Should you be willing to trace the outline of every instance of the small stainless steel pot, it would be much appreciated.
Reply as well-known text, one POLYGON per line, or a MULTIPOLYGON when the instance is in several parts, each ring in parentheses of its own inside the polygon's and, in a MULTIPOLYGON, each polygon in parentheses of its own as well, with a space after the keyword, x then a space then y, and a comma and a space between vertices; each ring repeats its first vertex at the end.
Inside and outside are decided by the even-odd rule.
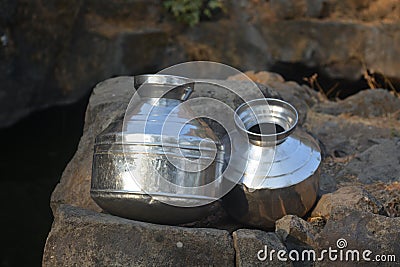
POLYGON ((304 216, 315 203, 319 186, 319 168, 321 160, 321 153, 318 145, 312 137, 300 129, 296 129, 298 118, 297 110, 289 103, 276 99, 256 99, 238 107, 235 112, 235 121, 236 129, 231 135, 230 140, 227 136, 223 142, 226 149, 232 147, 231 151, 226 150, 226 162, 229 162, 227 171, 223 178, 229 181, 234 177, 241 176, 240 182, 223 198, 223 203, 228 213, 238 221, 247 225, 263 228, 273 228, 275 221, 288 214, 304 216))

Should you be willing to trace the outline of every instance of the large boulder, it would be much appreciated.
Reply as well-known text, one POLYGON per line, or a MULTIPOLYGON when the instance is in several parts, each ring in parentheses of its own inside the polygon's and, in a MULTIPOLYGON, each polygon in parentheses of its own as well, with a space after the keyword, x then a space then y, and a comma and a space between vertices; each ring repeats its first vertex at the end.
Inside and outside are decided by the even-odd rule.
MULTIPOLYGON (((302 118, 299 126, 312 133, 319 140, 324 152, 321 170, 321 196, 313 211, 303 218, 287 215, 277 222, 275 233, 252 229, 243 229, 243 225, 236 223, 219 207, 208 218, 182 226, 165 226, 133 221, 101 213, 101 209, 92 201, 89 195, 94 138, 113 121, 122 117, 134 90, 132 77, 119 77, 104 81, 94 89, 88 105, 84 130, 77 152, 67 167, 52 196, 51 203, 55 219, 45 247, 43 262, 44 266, 79 265, 152 265, 164 262, 173 265, 187 264, 192 265, 229 265, 250 266, 268 263, 275 267, 299 264, 292 261, 281 262, 275 258, 271 262, 259 261, 257 253, 267 247, 288 252, 295 250, 301 252, 313 249, 317 252, 334 245, 338 238, 346 238, 349 249, 365 249, 369 247, 376 253, 385 253, 400 256, 397 242, 400 208, 398 165, 391 162, 397 159, 398 134, 400 130, 396 109, 388 106, 386 111, 382 106, 385 102, 376 101, 381 97, 390 100, 391 105, 397 105, 397 100, 378 90, 373 90, 359 94, 369 94, 373 100, 368 106, 359 95, 352 98, 353 107, 345 102, 334 103, 325 99, 307 87, 283 80, 278 74, 263 73, 250 73, 265 96, 282 98, 291 102, 298 108, 302 118), (332 112, 334 105, 344 105, 344 113, 332 112), (159 250, 159 257, 150 256, 159 250), (195 249, 199 255, 190 257, 195 249), (362 168, 370 170, 364 173, 362 168)), ((217 81, 222 87, 200 88, 193 97, 200 96, 219 98, 234 109, 241 103, 238 98, 223 91, 223 86, 234 87, 243 93, 248 92, 253 83, 232 79, 225 81, 217 81)), ((218 107, 193 103, 193 109, 218 111, 218 107)), ((300 263, 310 265, 312 261, 306 260, 300 263)))

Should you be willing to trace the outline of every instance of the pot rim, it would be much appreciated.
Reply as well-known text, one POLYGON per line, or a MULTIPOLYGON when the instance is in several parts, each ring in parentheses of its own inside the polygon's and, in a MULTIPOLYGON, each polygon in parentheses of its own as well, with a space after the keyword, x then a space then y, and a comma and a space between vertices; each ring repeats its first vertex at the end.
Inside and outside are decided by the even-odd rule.
MULTIPOLYGON (((243 103, 235 109, 234 119, 235 125, 238 130, 241 134, 249 137, 249 141, 257 145, 264 145, 269 144, 273 142, 279 143, 284 141, 287 137, 293 133, 297 126, 299 118, 298 112, 294 106, 287 102, 279 99, 271 98, 259 98, 243 103), (289 127, 285 127, 277 123, 272 122, 282 127, 284 131, 277 133, 268 134, 256 133, 248 130, 253 126, 264 122, 260 121, 259 123, 257 116, 260 116, 254 112, 253 108, 261 106, 265 106, 267 112, 272 113, 270 106, 276 106, 289 112, 293 114, 293 120, 289 123, 289 127), (248 109, 252 109, 251 114, 256 120, 254 124, 247 127, 246 126, 239 114, 244 113, 248 109)), ((282 119, 284 114, 278 114, 282 119)))

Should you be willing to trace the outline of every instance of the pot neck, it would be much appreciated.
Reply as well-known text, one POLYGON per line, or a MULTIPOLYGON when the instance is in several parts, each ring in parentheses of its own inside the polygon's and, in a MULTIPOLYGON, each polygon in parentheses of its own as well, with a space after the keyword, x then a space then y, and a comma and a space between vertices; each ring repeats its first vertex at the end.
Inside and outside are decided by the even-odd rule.
POLYGON ((298 114, 295 108, 291 104, 278 99, 267 98, 263 99, 256 99, 245 103, 238 107, 235 112, 235 124, 236 128, 241 135, 247 138, 251 144, 263 147, 266 147, 278 145, 284 142, 294 131, 298 122, 298 114))
POLYGON ((178 100, 184 101, 188 99, 192 93, 194 89, 194 81, 188 78, 169 75, 153 74, 146 75, 141 75, 135 76, 135 87, 140 97, 145 98, 162 98, 178 100))

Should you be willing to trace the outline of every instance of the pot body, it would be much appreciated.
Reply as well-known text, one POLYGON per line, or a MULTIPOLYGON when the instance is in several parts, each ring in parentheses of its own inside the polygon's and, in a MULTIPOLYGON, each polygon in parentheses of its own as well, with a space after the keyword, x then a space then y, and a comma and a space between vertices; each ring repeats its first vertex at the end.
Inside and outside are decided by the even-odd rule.
POLYGON ((178 86, 161 98, 155 98, 150 89, 164 90, 165 84, 147 84, 140 101, 128 108, 125 120, 115 121, 96 138, 94 150, 91 191, 91 196, 100 207, 112 214, 132 219, 150 222, 168 224, 176 224, 190 222, 208 215, 213 209, 220 189, 218 181, 211 186, 206 187, 221 175, 223 166, 223 150, 219 141, 207 124, 200 119, 192 119, 193 115, 189 107, 180 105, 187 97, 187 87, 178 86))
POLYGON ((262 101, 251 103, 252 115, 243 114, 244 110, 239 107, 236 111, 237 117, 244 123, 230 134, 230 139, 224 138, 223 142, 226 148, 232 148, 226 152, 226 162, 229 170, 223 175, 225 180, 230 181, 233 177, 242 176, 238 184, 223 199, 224 206, 229 214, 238 221, 244 224, 265 229, 274 227, 275 221, 288 214, 303 216, 310 210, 316 201, 319 185, 319 172, 321 157, 319 146, 312 137, 300 129, 296 129, 297 119, 297 111, 288 103, 273 99, 266 99, 270 107, 265 107, 262 101), (249 131, 256 124, 273 123, 279 126, 275 128, 281 130, 260 134, 249 131))

